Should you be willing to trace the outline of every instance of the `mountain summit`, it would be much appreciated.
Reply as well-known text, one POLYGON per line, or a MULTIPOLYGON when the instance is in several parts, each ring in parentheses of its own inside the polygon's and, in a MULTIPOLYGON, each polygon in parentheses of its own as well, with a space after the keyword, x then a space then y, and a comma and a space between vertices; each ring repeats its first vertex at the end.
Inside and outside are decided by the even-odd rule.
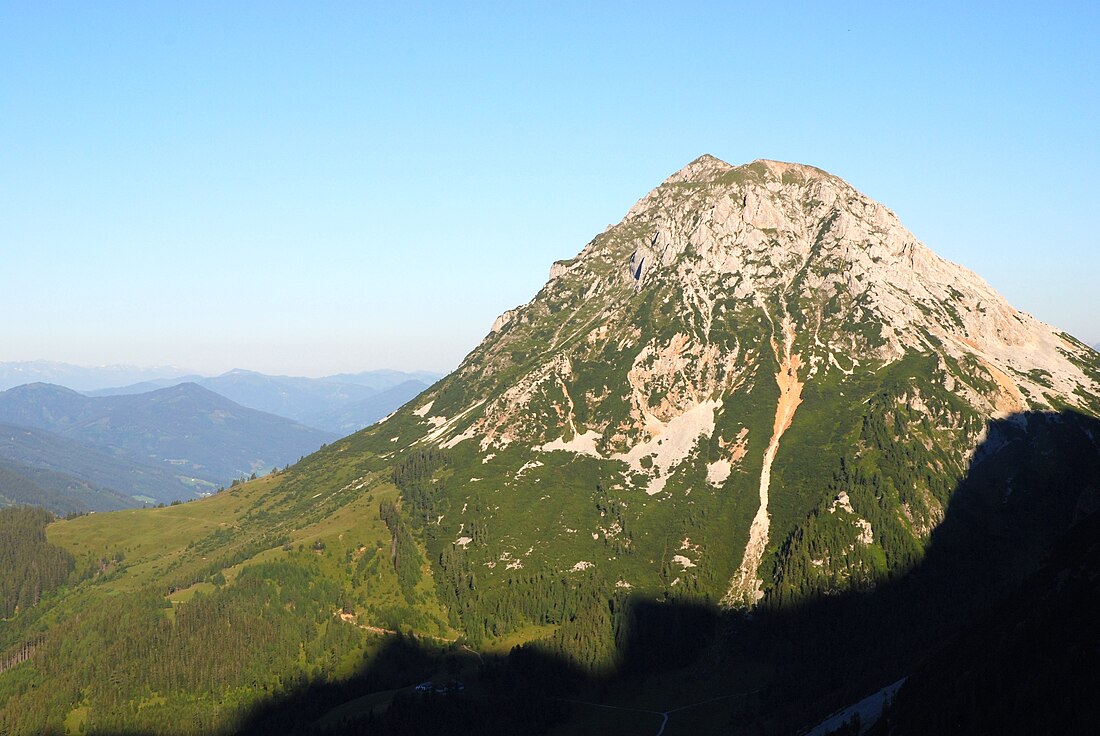
POLYGON ((809 554, 810 569, 798 572, 799 586, 840 587, 909 564, 919 553, 991 421, 1028 410, 1072 409, 1100 414, 1100 366, 1086 345, 1013 308, 977 275, 936 255, 902 226, 895 214, 836 177, 811 166, 762 160, 735 167, 706 154, 687 165, 635 204, 621 222, 597 236, 573 259, 553 263, 549 281, 529 303, 500 315, 489 334, 451 376, 371 433, 385 455, 421 445, 452 451, 454 471, 439 526, 490 569, 548 565, 563 571, 601 567, 622 586, 684 586, 736 605, 781 592, 793 558, 809 554), (823 513, 846 522, 837 549, 812 552, 791 547, 823 513), (477 504, 499 532, 472 545, 463 511, 477 504), (852 468, 861 464, 863 474, 895 475, 890 489, 853 490, 852 468), (536 511, 538 523, 516 520, 536 511), (906 459, 888 459, 901 446, 906 459))

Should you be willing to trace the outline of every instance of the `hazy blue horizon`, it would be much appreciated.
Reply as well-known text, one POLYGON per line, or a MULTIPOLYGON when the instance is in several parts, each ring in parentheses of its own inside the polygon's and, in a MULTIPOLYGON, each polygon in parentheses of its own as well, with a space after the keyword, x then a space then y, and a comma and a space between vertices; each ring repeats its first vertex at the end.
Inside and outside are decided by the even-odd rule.
POLYGON ((430 385, 447 374, 437 371, 379 369, 367 370, 354 373, 323 374, 310 376, 264 373, 245 368, 235 368, 215 374, 173 366, 143 366, 119 364, 95 365, 82 365, 41 360, 33 361, 0 361, 0 392, 26 384, 43 383, 58 385, 79 392, 92 392, 130 387, 150 383, 186 381, 224 378, 241 372, 258 374, 267 378, 280 379, 331 379, 345 383, 362 383, 376 387, 388 387, 407 380, 418 380, 430 385))
POLYGON ((552 261, 571 257, 661 180, 704 152, 734 164, 768 158, 812 164, 839 176, 888 207, 933 251, 978 273, 1017 307, 1092 344, 1100 341, 1100 310, 1095 309, 1100 240, 1090 216, 1098 198, 1100 91, 1100 7, 1083 4, 963 6, 939 2, 903 7, 848 3, 739 8, 730 4, 556 4, 536 9, 507 3, 371 5, 320 3, 302 7, 195 2, 180 6, 136 3, 5 6, 0 15, 0 308, 8 316, 0 345, 2 362, 42 359, 77 364, 175 365, 212 376, 237 367, 275 374, 315 376, 375 369, 449 371, 480 341, 498 313, 527 301, 542 287, 552 261))

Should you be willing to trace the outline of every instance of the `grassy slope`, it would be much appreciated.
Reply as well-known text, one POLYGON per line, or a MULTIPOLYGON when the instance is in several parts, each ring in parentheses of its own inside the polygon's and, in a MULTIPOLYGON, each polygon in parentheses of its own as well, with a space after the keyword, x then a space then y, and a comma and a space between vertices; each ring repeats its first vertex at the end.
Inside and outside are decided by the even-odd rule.
MULTIPOLYGON (((287 506, 287 499, 273 500, 273 496, 285 491, 287 475, 270 475, 203 500, 157 509, 128 510, 106 514, 95 514, 55 523, 48 528, 48 540, 74 553, 80 566, 91 567, 101 558, 111 559, 120 551, 123 556, 110 580, 94 586, 83 584, 70 591, 72 601, 91 594, 117 594, 152 586, 167 589, 196 576, 207 577, 220 570, 229 582, 243 567, 286 556, 283 546, 311 548, 319 541, 325 546, 320 556, 325 573, 339 579, 347 575, 347 558, 358 559, 360 547, 376 548, 389 546, 389 532, 377 515, 378 502, 397 499, 397 490, 386 480, 374 480, 343 505, 330 504, 324 492, 293 505, 325 509, 300 527, 278 519, 273 525, 267 518, 287 506), (286 536, 289 541, 258 549, 273 531, 286 536), (250 553, 246 559, 236 562, 234 553, 250 553), (219 562, 233 562, 222 567, 219 562)), ((375 606, 404 605, 391 569, 380 564, 377 581, 371 585, 370 600, 375 606)), ((427 577, 419 587, 426 598, 416 609, 433 619, 445 621, 427 577)), ((175 603, 188 599, 191 588, 211 584, 199 582, 169 594, 175 603)), ((452 633, 445 629, 431 633, 452 633)))
MULTIPOLYGON (((322 578, 343 592, 330 602, 333 617, 316 632, 323 640, 326 627, 354 627, 356 623, 340 621, 334 614, 342 606, 356 610, 358 625, 388 628, 410 624, 420 633, 447 639, 455 636, 439 603, 427 564, 410 603, 402 593, 388 558, 390 534, 378 514, 379 502, 397 500, 397 491, 385 473, 363 473, 338 450, 308 459, 293 470, 245 483, 210 498, 170 507, 94 514, 49 525, 48 541, 70 551, 78 560, 71 584, 49 596, 27 615, 0 623, 0 652, 11 650, 67 622, 151 600, 148 592, 171 602, 163 614, 174 620, 199 594, 214 598, 231 589, 242 570, 274 559, 305 570, 313 578, 322 578)), ((215 703, 244 704, 254 697, 247 687, 234 693, 158 693, 153 701, 135 696, 134 705, 144 704, 134 725, 141 724, 142 714, 216 712, 215 703)), ((42 673, 29 665, 0 676, 0 700, 47 684, 42 673)), ((360 644, 341 654, 340 663, 328 676, 349 676, 377 644, 378 637, 361 630, 354 633, 360 644)), ((50 714, 48 722, 60 728, 76 728, 83 721, 94 723, 97 703, 83 702, 75 691, 75 710, 50 714)), ((84 633, 47 634, 52 645, 80 640, 84 633)), ((301 661, 303 675, 316 674, 316 665, 301 661)))

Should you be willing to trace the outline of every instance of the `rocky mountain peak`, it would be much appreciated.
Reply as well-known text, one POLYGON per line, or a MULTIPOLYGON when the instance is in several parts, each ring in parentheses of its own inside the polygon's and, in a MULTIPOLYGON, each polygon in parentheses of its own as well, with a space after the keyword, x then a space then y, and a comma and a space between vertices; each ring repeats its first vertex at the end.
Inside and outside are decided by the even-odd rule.
POLYGON ((734 168, 731 165, 709 154, 703 154, 664 180, 663 184, 677 184, 689 182, 701 182, 710 181, 734 168))
POLYGON ((774 182, 808 182, 821 179, 830 179, 843 186, 844 182, 818 168, 803 164, 764 159, 758 159, 748 164, 736 167, 710 154, 703 154, 665 179, 662 185, 689 184, 704 184, 718 181, 745 180, 752 179, 761 183, 774 182))
POLYGON ((1000 381, 1005 394, 993 402, 1000 407, 1050 406, 1045 384, 1028 381, 1025 374, 1037 370, 1068 377, 1056 388, 1071 397, 1078 387, 1095 390, 1095 384, 1066 353, 1076 354, 1080 346, 1012 307, 975 273, 938 257, 902 226, 895 214, 836 177, 812 166, 763 160, 735 168, 706 155, 686 166, 637 203, 618 226, 627 239, 605 238, 603 251, 594 242, 570 267, 578 269, 585 258, 624 258, 635 265, 624 270, 624 280, 640 288, 674 288, 691 292, 690 301, 706 303, 725 292, 771 311, 776 322, 784 317, 765 303, 783 294, 776 306, 785 313, 784 299, 799 301, 792 325, 806 319, 820 329, 830 309, 839 311, 838 327, 863 323, 875 334, 862 345, 832 346, 829 350, 893 361, 909 350, 947 350, 954 358, 975 354, 995 372, 1019 374, 1027 385, 1022 393, 1000 381))
POLYGON ((833 179, 840 183, 844 182, 818 168, 804 164, 766 159, 758 159, 747 166, 758 168, 762 167, 771 178, 782 181, 784 177, 797 176, 807 180, 823 178, 833 179))
MULTIPOLYGON (((663 384, 657 415, 667 420, 692 403, 687 397, 715 397, 735 382, 736 364, 745 358, 743 341, 727 342, 748 323, 767 324, 765 344, 754 349, 756 357, 769 352, 767 342, 781 337, 797 348, 807 378, 871 370, 915 352, 941 355, 941 370, 972 363, 979 379, 943 379, 989 414, 1066 405, 1084 408, 1100 388, 1081 344, 1013 308, 974 272, 940 258, 916 239, 890 210, 862 194, 842 180, 812 166, 764 160, 736 167, 704 154, 641 199, 620 223, 595 238, 576 258, 554 264, 548 284, 531 303, 505 313, 459 371, 491 382, 497 368, 511 373, 517 353, 538 365, 535 375, 545 375, 548 365, 567 366, 594 348, 608 344, 660 354, 670 337, 678 336, 680 357, 694 371, 706 357, 706 378, 691 379, 670 393, 663 384), (547 333, 554 339, 529 345, 532 335, 547 333), (669 333, 661 339, 646 333, 656 328, 669 333)), ((645 411, 638 407, 629 425, 643 429, 645 411)), ((631 435, 601 433, 603 443, 631 435)))
MULTIPOLYGON (((900 223, 895 214, 838 178, 811 166, 763 160, 735 167, 708 155, 693 161, 639 200, 619 223, 593 238, 576 257, 553 264, 549 281, 530 302, 505 313, 460 367, 378 431, 387 451, 427 444, 471 458, 471 480, 456 493, 513 493, 538 481, 537 467, 560 464, 548 485, 569 477, 560 467, 563 457, 595 464, 584 476, 635 504, 725 504, 711 495, 735 494, 742 553, 721 563, 723 585, 708 584, 729 603, 752 602, 766 594, 765 561, 776 545, 770 496, 815 494, 810 477, 828 477, 837 469, 823 460, 792 456, 787 446, 817 438, 803 447, 817 454, 828 436, 858 449, 861 433, 890 417, 892 433, 918 445, 914 456, 939 446, 936 472, 947 478, 958 475, 983 437, 987 421, 1029 410, 1072 409, 1100 415, 1100 364, 1088 347, 1015 309, 975 274, 934 254, 900 223), (511 480, 478 487, 482 466, 511 480)), ((939 487, 898 500, 906 535, 923 536, 940 520, 947 498, 939 487)), ((879 538, 855 501, 849 513, 855 548, 879 538)), ((782 538, 794 523, 789 515, 778 519, 782 538)), ((693 569, 701 562, 683 553, 693 569)))

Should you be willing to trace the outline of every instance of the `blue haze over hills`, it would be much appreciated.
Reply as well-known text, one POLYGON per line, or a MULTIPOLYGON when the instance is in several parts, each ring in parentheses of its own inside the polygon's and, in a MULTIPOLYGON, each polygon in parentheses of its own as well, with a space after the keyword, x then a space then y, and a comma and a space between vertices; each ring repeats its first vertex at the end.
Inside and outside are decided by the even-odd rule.
POLYGON ((93 368, 39 361, 31 363, 0 363, 0 413, 0 506, 24 504, 42 505, 58 513, 101 511, 194 498, 211 492, 237 478, 287 465, 330 441, 376 422, 422 391, 439 376, 426 372, 374 371, 321 378, 273 376, 238 369, 216 377, 181 375, 179 369, 112 366, 93 368), (135 378, 143 380, 115 387, 103 384, 135 378), (50 381, 67 381, 84 389, 83 393, 50 381))
POLYGON ((284 417, 334 434, 348 434, 369 425, 382 418, 438 380, 442 374, 425 371, 400 371, 383 369, 315 378, 269 375, 239 368, 217 376, 203 376, 172 367, 141 367, 118 365, 92 367, 45 361, 0 362, 0 391, 31 383, 55 384, 94 397, 115 396, 144 393, 185 383, 194 383, 246 407, 284 417))

